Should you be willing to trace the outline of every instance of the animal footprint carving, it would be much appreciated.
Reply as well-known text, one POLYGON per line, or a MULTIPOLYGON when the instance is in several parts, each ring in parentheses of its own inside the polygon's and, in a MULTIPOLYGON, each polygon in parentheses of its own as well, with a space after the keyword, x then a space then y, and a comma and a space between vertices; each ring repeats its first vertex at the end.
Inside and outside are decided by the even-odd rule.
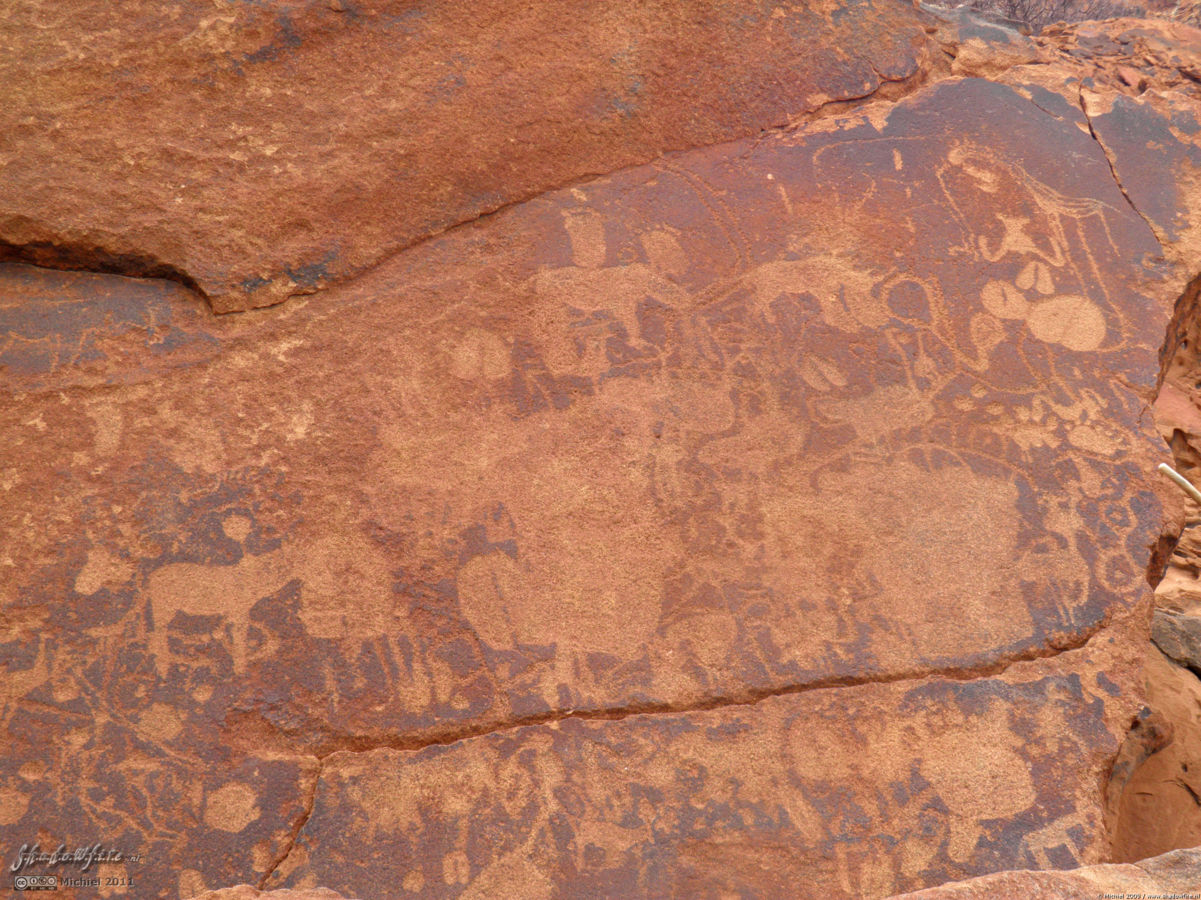
POLYGON ((1012 283, 999 280, 989 281, 982 290, 981 299, 987 311, 1000 319, 1022 319, 1035 338, 1045 342, 1058 344, 1071 350, 1083 352, 1099 349, 1108 331, 1104 315, 1097 304, 1082 295, 1056 294, 1051 269, 1044 263, 1034 259, 1024 267, 1012 283))

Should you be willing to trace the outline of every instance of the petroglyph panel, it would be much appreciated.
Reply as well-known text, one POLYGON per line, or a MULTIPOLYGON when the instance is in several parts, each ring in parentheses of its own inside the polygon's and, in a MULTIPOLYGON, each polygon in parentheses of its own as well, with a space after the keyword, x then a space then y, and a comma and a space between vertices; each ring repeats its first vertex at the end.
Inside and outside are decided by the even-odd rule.
MULTIPOLYGON (((0 529, 15 537, 0 548, 7 675, 3 724, 19 738, 3 783, 23 785, 25 760, 73 778, 3 796, 4 836, 121 824, 133 840, 155 848, 152 875, 192 889, 266 875, 286 848, 315 752, 423 744, 566 714, 694 706, 816 686, 988 669, 1083 642, 1138 600, 1160 512, 1143 476, 1159 458, 1141 392, 1152 387, 1174 284, 1149 229, 1119 193, 1096 142, 1002 86, 970 79, 938 85, 884 114, 824 120, 822 130, 706 148, 549 195, 426 243, 329 295, 194 329, 195 339, 130 380, 77 352, 103 330, 110 361, 142 355, 163 287, 134 288, 141 310, 103 314, 76 302, 8 327, 56 349, 41 370, 7 363, 21 402, 0 404, 0 529), (142 748, 148 773, 117 813, 103 805, 112 747, 142 748)), ((766 815, 807 846, 846 855, 825 896, 917 886, 976 867, 1090 861, 1090 845, 1069 835, 1098 816, 1086 776, 1129 713, 1118 674, 1097 694, 1091 668, 1069 703, 1103 726, 1072 727, 1062 767, 1020 775, 1007 731, 1040 696, 1002 691, 954 728, 994 749, 1000 800, 969 796, 951 746, 933 742, 942 761, 888 770, 890 779, 930 793, 943 839, 865 874, 877 830, 818 833, 812 811, 758 807, 690 840, 695 868, 715 846, 750 868, 762 854, 737 835, 766 815)), ((426 857, 394 882, 456 895, 517 878, 552 893, 559 877, 522 862, 517 826, 489 862, 433 823, 426 857)), ((738 735, 717 729, 695 753, 761 772, 765 786, 821 783, 821 764, 789 757, 793 731, 764 732, 763 751, 720 749, 738 735)), ((849 758, 887 761, 830 736, 829 779, 846 810, 880 808, 878 822, 925 821, 849 758)), ((604 872, 645 849, 651 855, 636 884, 675 884, 652 863, 657 836, 600 816, 577 849, 604 872)), ((648 780, 645 816, 688 817, 687 797, 648 780)), ((911 719, 936 723, 953 693, 920 695, 911 719)), ((71 297, 73 275, 42 295, 71 297)), ((543 814, 510 805, 512 822, 543 814)), ((863 741, 900 738, 864 727, 863 741)))
POLYGON ((355 896, 477 897, 532 893, 546 897, 684 897, 747 896, 880 898, 915 887, 1009 867, 1074 867, 1102 848, 1100 812, 1088 809, 1087 792, 1105 776, 1095 748, 1116 745, 1101 712, 1110 696, 1086 675, 1089 661, 1069 659, 1023 667, 1011 677, 960 683, 935 680, 820 691, 716 711, 530 727, 418 752, 340 753, 328 758, 312 816, 272 885, 333 884, 355 896), (1065 781, 1080 787, 1080 797, 1063 792, 1065 781))
MULTIPOLYGON (((0 176, 0 257, 143 274, 164 270, 190 278, 222 312, 265 306, 336 283, 429 235, 586 175, 643 163, 664 153, 760 133, 833 101, 858 98, 923 77, 941 55, 916 8, 903 3, 851 4, 838 0, 746 3, 687 0, 615 0, 602 8, 576 0, 551 0, 521 8, 503 0, 479 0, 470 10, 453 3, 415 6, 407 0, 284 0, 215 6, 129 0, 116 31, 108 0, 71 0, 71 4, 25 5, 0 22, 0 80, 12 87, 0 115, 0 132, 12 137, 0 176)), ((580 219, 579 242, 588 243, 596 227, 580 219)))
POLYGON ((9 390, 136 382, 161 369, 192 362, 212 354, 219 342, 209 332, 211 317, 201 308, 202 300, 181 285, 154 279, 135 279, 89 273, 52 272, 21 264, 0 263, 0 372, 9 390))

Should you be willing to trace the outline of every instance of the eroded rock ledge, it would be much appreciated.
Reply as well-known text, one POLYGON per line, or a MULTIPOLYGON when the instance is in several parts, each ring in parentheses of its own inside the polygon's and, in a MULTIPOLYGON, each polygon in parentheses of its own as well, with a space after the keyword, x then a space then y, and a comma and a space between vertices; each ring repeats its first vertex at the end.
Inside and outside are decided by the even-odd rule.
POLYGON ((894 900, 1023 900, 1030 897, 1053 897, 1057 900, 1092 900, 1106 896, 1186 897, 1195 894, 1201 885, 1201 850, 1189 849, 1175 851, 1133 864, 1092 866, 1069 872, 1042 872, 1026 871, 1001 873, 904 895, 894 900))
POLYGON ((905 4, 773 3, 751 10, 740 3, 621 2, 604 4, 559 0, 521 7, 499 0, 470 5, 382 0, 175 4, 125 3, 118 29, 108 0, 76 0, 69 4, 24 4, 0 25, 0 80, 11 87, 0 120, 9 148, 0 171, 0 258, 131 275, 176 277, 200 290, 218 313, 268 305, 344 280, 422 238, 576 179, 650 161, 664 152, 721 142, 780 126, 832 102, 866 97, 889 85, 920 83, 938 53, 922 28, 923 19, 905 4))
MULTIPOLYGON (((1071 871, 1022 871, 999 873, 897 896, 889 900, 1026 900, 1031 897, 1053 897, 1057 900, 1092 900, 1105 895, 1130 896, 1174 896, 1194 893, 1201 884, 1201 849, 1174 851, 1136 864, 1091 866, 1071 871)), ((198 900, 344 900, 341 895, 322 889, 296 891, 280 890, 261 893, 247 885, 199 895, 198 900)))

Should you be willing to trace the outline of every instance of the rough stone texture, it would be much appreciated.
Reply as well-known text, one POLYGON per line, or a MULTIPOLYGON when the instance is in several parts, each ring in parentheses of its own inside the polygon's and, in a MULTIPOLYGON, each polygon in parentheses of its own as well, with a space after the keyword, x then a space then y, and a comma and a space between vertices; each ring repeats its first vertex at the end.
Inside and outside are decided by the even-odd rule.
POLYGON ((754 134, 820 108, 923 76, 932 52, 916 10, 896 0, 849 4, 834 0, 805 3, 551 0, 537 3, 370 0, 163 3, 158 0, 55 0, 15 3, 0 22, 0 80, 7 88, 0 110, 0 242, 21 259, 144 275, 173 274, 201 288, 218 312, 272 304, 355 273, 415 240, 578 177, 647 161, 664 152, 754 134))
POLYGON ((960 682, 940 679, 817 691, 707 712, 625 718, 618 722, 567 720, 413 752, 336 753, 326 759, 313 814, 276 878, 290 884, 336 883, 364 896, 488 897, 516 895, 533 898, 636 897, 882 897, 913 883, 934 883, 1022 863, 1035 867, 1064 867, 1096 854, 1105 841, 1099 814, 1079 814, 1107 770, 1109 686, 1097 673, 1130 665, 1111 656, 1121 645, 1114 641, 1049 660, 1016 664, 1002 676, 960 682))
POLYGON ((1196 669, 1201 669, 1201 617, 1177 614, 1163 610, 1156 610, 1152 623, 1152 638, 1161 651, 1178 663, 1196 669))
POLYGON ((933 14, 939 25, 936 31, 948 54, 952 56, 951 70, 954 75, 986 77, 1002 74, 1010 67, 1045 61, 1046 53, 1029 35, 1029 30, 1020 31, 1016 23, 993 16, 985 17, 966 8, 946 9, 926 5, 925 9, 933 14))
POLYGON ((1161 719, 1172 723, 1173 739, 1133 771, 1125 788, 1115 825, 1113 859, 1120 861, 1134 861, 1175 848, 1201 846, 1201 682, 1195 674, 1173 663, 1160 653, 1154 651, 1148 656, 1146 677, 1147 707, 1161 719))
POLYGON ((1201 2, 1198 0, 1180 0, 1180 2, 1176 3, 1173 17, 1181 21, 1196 27, 1201 27, 1201 2))
POLYGON ((1106 819, 1112 836, 1122 815, 1122 810, 1127 801, 1125 791, 1133 775, 1146 760, 1172 742, 1176 733, 1175 724, 1162 712, 1145 706, 1140 709, 1113 762, 1106 787, 1106 819))
MULTIPOLYGON (((1201 753, 1201 684, 1196 675, 1157 652, 1150 653, 1146 670, 1147 705, 1141 717, 1152 728, 1136 728, 1121 750, 1110 787, 1115 859, 1133 861, 1175 848, 1201 845, 1201 753), (1121 781, 1121 790, 1115 799, 1115 782, 1121 781)), ((1201 367, 1197 359, 1198 333, 1197 301, 1201 278, 1192 281, 1178 303, 1165 347, 1166 373, 1154 407, 1157 428, 1172 449, 1177 468, 1197 483, 1201 478, 1201 415, 1198 409, 1197 383, 1201 383, 1201 367)), ((1197 625, 1201 611, 1201 511, 1191 499, 1183 499, 1183 528, 1156 589, 1152 634, 1156 645, 1184 665, 1196 666, 1201 657, 1197 650, 1197 625)))
POLYGON ((351 900, 329 889, 317 888, 295 890, 283 889, 272 891, 261 891, 249 885, 238 886, 207 892, 196 896, 195 900, 351 900))
POLYGON ((1095 900, 1102 897, 1189 897, 1201 892, 1201 849, 1175 851, 1131 865, 1099 865, 1068 872, 1045 872, 1023 871, 1002 873, 898 896, 894 900, 1028 900, 1033 897, 1042 900, 1095 900))
MULTIPOLYGON (((6 754, 0 761, 0 843, 105 840, 141 854, 136 875, 158 895, 188 897, 220 885, 317 886, 356 896, 636 895, 878 897, 1007 868, 1066 868, 1106 857, 1106 776, 1138 711, 1148 632, 1147 560, 1161 533, 1163 483, 1150 473, 1166 454, 1147 409, 1159 385, 1165 328, 1190 274, 1183 259, 1196 217, 1188 156, 1146 148, 1173 205, 1140 210, 1150 179, 1124 195, 1117 179, 1140 160, 1136 143, 1095 139, 1077 62, 1061 35, 998 80, 948 78, 911 95, 777 133, 695 149, 539 197, 412 247, 351 282, 274 308, 216 318, 177 283, 1 266, 0 528, 16 537, 0 550, 6 754)), ((1139 103, 1187 137, 1184 102, 1160 94, 1139 103)), ((1181 360, 1188 301, 1173 318, 1165 361, 1181 360)))
POLYGON ((351 900, 342 895, 325 888, 315 888, 295 890, 283 889, 272 891, 261 891, 249 885, 240 885, 235 887, 226 888, 197 895, 195 900, 351 900))
POLYGON ((1104 149, 1125 196, 1156 233, 1167 254, 1194 267, 1201 252, 1201 223, 1188 214, 1189 198, 1201 194, 1201 137, 1197 123, 1198 86, 1201 82, 1201 30, 1181 23, 1149 20, 1119 20, 1103 23, 1087 23, 1055 31, 1046 41, 1060 54, 1087 58, 1087 74, 1080 84, 1080 103, 1089 116, 1089 126, 1104 149))
MULTIPOLYGON (((1155 231, 1168 257, 1194 267, 1201 251, 1201 235, 1196 217, 1180 214, 1201 189, 1201 135, 1196 112, 1198 78, 1201 74, 1201 31, 1170 23, 1121 22, 1081 27, 1078 34, 1091 33, 1093 46, 1100 46, 1107 33, 1110 38, 1100 70, 1080 94, 1094 134, 1103 145, 1124 194, 1155 231), (1125 91, 1112 91, 1112 80, 1101 72, 1114 61, 1126 64, 1125 91)), ((1148 658, 1146 722, 1155 723, 1149 730, 1136 728, 1118 758, 1131 764, 1115 768, 1115 779, 1125 784, 1116 801, 1111 783, 1115 859, 1132 861, 1176 848, 1201 845, 1201 793, 1190 770, 1201 771, 1196 755, 1201 684, 1194 675, 1153 651, 1148 658)), ((1179 471, 1201 484, 1201 366, 1196 355, 1201 331, 1201 278, 1192 279, 1177 302, 1162 351, 1163 376, 1153 409, 1157 428, 1170 447, 1179 471)), ((1201 516, 1196 504, 1181 493, 1169 501, 1177 507, 1170 517, 1181 534, 1170 554, 1152 569, 1164 573, 1157 586, 1153 633, 1157 644, 1186 664, 1192 655, 1189 638, 1201 613, 1201 516)), ((1067 31, 1059 40, 1069 47, 1077 38, 1067 31)))

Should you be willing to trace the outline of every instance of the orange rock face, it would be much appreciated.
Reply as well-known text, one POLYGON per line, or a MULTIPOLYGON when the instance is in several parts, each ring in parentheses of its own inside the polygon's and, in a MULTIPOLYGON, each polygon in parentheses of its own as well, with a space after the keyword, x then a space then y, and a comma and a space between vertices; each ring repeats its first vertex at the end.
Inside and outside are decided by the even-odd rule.
POLYGON ((1198 749, 1201 738, 1201 684, 1194 673, 1174 664, 1161 654, 1154 652, 1149 655, 1146 671, 1148 708, 1163 720, 1173 724, 1170 740, 1133 772, 1126 786, 1115 824, 1114 856, 1119 862, 1136 861, 1162 852, 1166 849, 1201 845, 1201 815, 1196 797, 1201 793, 1201 754, 1198 749))
POLYGON ((218 312, 268 305, 355 274, 420 238, 576 178, 645 162, 666 151, 754 134, 830 103, 871 95, 882 87, 921 77, 933 52, 915 11, 906 4, 778 3, 628 2, 597 4, 560 0, 517 7, 507 1, 415 4, 401 0, 291 0, 267 4, 79 1, 23 4, 0 22, 0 81, 9 86, 0 116, 0 241, 11 257, 133 274, 172 275, 200 288, 218 312))
POLYGON ((396 883, 415 895, 569 897, 752 896, 760 897, 885 896, 904 885, 941 882, 965 872, 1008 868, 1018 862, 1050 869, 1098 854, 1099 815, 1066 799, 1064 784, 1088 794, 1104 780, 1103 747, 1111 742, 1103 710, 1111 696, 1096 682, 1096 671, 1128 671, 1111 643, 1047 660, 1013 665, 1003 676, 961 681, 935 677, 899 684, 872 684, 768 698, 758 704, 691 713, 633 716, 614 722, 567 719, 417 751, 338 752, 325 759, 311 818, 272 884, 336 883, 365 896, 386 896, 396 883))
MULTIPOLYGON (((1004 81, 949 77, 908 97, 751 139, 712 144, 543 195, 410 248, 349 283, 272 308, 218 318, 177 282, 0 266, 2 528, 2 643, 9 675, 2 723, 12 750, 0 763, 2 845, 106 842, 123 850, 122 872, 164 896, 190 897, 228 884, 331 889, 351 897, 644 896, 880 897, 1010 868, 1067 868, 1106 857, 1105 779, 1139 707, 1149 618, 1146 566, 1163 521, 1152 466, 1167 455, 1145 409, 1156 392, 1165 330, 1184 284, 1194 196, 1181 188, 1148 213, 1137 198, 1187 181, 1191 156, 1146 150, 1164 166, 1122 194, 1139 149, 1090 120, 1102 107, 1081 102, 1071 61, 1007 69, 1004 81)), ((1138 99, 1138 115, 1187 135, 1182 104, 1138 99)), ((897 13, 885 6, 829 16, 829 27, 897 13)), ((369 216, 349 240, 379 248, 369 216)), ((253 65, 291 65, 288 42, 253 65)), ((88 209, 120 219, 121 198, 88 209)), ((268 205, 258 226, 289 221, 268 205)), ((284 227, 270 252, 292 253, 284 227)), ((227 239, 253 244, 237 222, 227 239)))
POLYGON ((274 891, 262 892, 248 885, 240 885, 235 887, 221 889, 197 895, 196 900, 346 900, 343 896, 328 889, 321 888, 294 890, 283 889, 274 891))
POLYGON ((1130 865, 1100 865, 1069 872, 1007 872, 904 895, 894 900, 1023 900, 1030 897, 1052 897, 1058 900, 1093 900, 1100 896, 1189 896, 1201 889, 1201 850, 1180 850, 1130 865))

